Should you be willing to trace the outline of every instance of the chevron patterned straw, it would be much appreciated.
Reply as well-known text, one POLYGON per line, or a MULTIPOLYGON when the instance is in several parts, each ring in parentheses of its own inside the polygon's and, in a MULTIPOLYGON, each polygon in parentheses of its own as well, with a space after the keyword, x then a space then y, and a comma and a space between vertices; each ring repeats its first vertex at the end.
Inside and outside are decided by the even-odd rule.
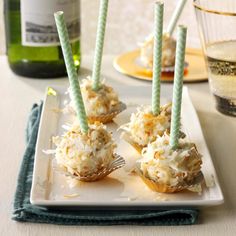
POLYGON ((100 4, 99 15, 97 33, 96 40, 95 53, 93 65, 92 80, 93 78, 93 90, 99 90, 100 86, 100 80, 101 66, 103 49, 105 32, 106 23, 107 15, 108 4, 108 0, 99 0, 101 1, 100 4))
POLYGON ((173 14, 169 24, 167 28, 167 32, 166 33, 170 36, 172 36, 174 30, 176 26, 178 20, 182 12, 184 7, 187 0, 179 0, 179 2, 173 14))
POLYGON ((161 66, 162 60, 162 45, 163 25, 163 16, 164 6, 163 2, 156 2, 155 5, 155 20, 154 39, 154 43, 153 64, 153 72, 152 93, 152 112, 154 116, 158 115, 160 111, 160 87, 161 81, 160 83, 161 75, 161 70, 162 64, 161 66))
POLYGON ((181 106, 182 98, 182 90, 183 84, 184 68, 185 52, 186 42, 187 28, 184 26, 178 26, 177 37, 176 58, 175 66, 174 85, 173 92, 172 109, 171 122, 170 143, 171 148, 174 149, 178 148, 178 144, 180 125, 181 106))
POLYGON ((72 92, 72 97, 75 104, 76 111, 79 121, 81 129, 85 134, 89 130, 88 126, 86 114, 82 97, 79 83, 72 55, 71 46, 70 46, 68 33, 65 22, 64 17, 64 13, 61 11, 57 11, 59 12, 54 13, 55 20, 61 45, 63 53, 67 71, 72 92))

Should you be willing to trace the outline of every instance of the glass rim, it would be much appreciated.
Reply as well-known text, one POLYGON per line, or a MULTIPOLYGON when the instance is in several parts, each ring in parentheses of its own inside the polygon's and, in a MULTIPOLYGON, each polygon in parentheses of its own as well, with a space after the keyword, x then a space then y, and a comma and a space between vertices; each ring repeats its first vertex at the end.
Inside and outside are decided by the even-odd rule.
POLYGON ((229 16, 236 16, 236 13, 232 12, 227 12, 214 10, 208 9, 202 6, 197 3, 197 0, 194 0, 193 2, 193 6, 197 9, 204 12, 215 14, 229 16))

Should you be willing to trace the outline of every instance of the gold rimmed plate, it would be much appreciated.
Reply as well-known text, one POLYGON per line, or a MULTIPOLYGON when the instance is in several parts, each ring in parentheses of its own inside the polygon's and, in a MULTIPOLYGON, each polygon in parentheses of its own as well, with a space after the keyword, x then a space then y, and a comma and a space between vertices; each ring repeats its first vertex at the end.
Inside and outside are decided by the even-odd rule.
MULTIPOLYGON (((138 48, 137 50, 131 51, 118 56, 114 60, 113 65, 117 71, 121 73, 138 79, 152 81, 152 70, 143 66, 142 64, 138 63, 140 55, 140 51, 138 48)), ((186 63, 185 70, 184 81, 189 83, 194 82, 198 82, 207 81, 207 72, 204 57, 202 52, 200 49, 186 48, 186 54, 185 59, 186 63)), ((161 79, 164 82, 172 82, 174 76, 173 72, 166 72, 165 68, 164 68, 161 79)))

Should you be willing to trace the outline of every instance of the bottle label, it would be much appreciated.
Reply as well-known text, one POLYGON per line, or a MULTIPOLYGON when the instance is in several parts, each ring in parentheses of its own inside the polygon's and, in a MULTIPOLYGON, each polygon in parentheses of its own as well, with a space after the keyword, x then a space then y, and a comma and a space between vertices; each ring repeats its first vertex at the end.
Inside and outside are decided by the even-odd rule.
POLYGON ((42 47, 59 45, 59 40, 55 22, 54 17, 54 12, 63 11, 69 35, 71 42, 78 40, 80 35, 80 7, 79 0, 21 0, 21 37, 23 46, 44 46, 42 47))

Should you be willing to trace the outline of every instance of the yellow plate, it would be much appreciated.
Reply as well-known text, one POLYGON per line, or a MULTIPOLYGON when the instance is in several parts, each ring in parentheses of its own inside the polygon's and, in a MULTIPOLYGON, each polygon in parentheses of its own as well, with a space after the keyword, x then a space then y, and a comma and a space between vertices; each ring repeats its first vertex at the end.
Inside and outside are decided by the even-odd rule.
MULTIPOLYGON (((138 79, 147 80, 152 80, 152 70, 143 67, 137 63, 137 61, 140 55, 140 49, 133 51, 125 53, 115 58, 113 64, 115 68, 119 72, 138 79)), ((184 78, 184 82, 199 82, 207 80, 207 72, 204 57, 201 50, 190 48, 186 48, 186 54, 185 59, 188 64, 184 78)), ((162 73, 162 78, 160 79, 164 82, 173 82, 173 73, 162 73)))

